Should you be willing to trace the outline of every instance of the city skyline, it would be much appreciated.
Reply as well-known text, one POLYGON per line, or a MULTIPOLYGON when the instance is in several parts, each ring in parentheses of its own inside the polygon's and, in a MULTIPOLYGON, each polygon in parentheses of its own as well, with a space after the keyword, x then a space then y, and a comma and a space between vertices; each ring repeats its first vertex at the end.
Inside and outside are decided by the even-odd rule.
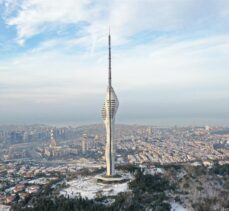
POLYGON ((42 1, 20 0, 16 1, 0 0, 0 92, 1 102, 0 113, 1 117, 0 124, 29 124, 33 123, 64 124, 84 124, 101 122, 99 112, 103 98, 105 83, 103 79, 106 71, 106 37, 109 24, 112 29, 115 76, 113 82, 122 105, 117 116, 118 122, 163 125, 175 125, 222 124, 229 125, 229 98, 228 71, 229 37, 227 24, 229 20, 229 2, 224 0, 207 2, 194 0, 186 1, 177 0, 171 1, 137 1, 121 1, 113 0, 105 3, 100 1, 88 1, 60 0, 57 6, 56 1, 42 1))

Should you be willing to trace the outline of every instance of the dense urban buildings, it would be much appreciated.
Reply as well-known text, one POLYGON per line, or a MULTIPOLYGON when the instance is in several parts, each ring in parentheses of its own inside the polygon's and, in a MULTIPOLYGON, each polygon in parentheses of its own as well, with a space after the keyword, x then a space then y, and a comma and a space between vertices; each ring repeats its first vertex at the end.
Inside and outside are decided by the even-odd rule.
MULTIPOLYGON (((23 201, 27 197, 32 198, 40 194, 49 187, 53 185, 53 191, 68 191, 76 194, 81 184, 87 185, 87 175, 94 175, 105 172, 106 162, 105 156, 106 136, 103 125, 98 124, 76 127, 69 127, 55 128, 43 125, 19 126, 0 126, 0 133, 0 204, 11 205, 18 201, 23 201), (12 134, 21 134, 13 138, 12 143, 12 134)), ((229 153, 229 128, 220 126, 208 127, 210 126, 196 127, 158 127, 147 125, 121 125, 117 124, 115 130, 117 142, 116 157, 116 166, 124 165, 147 166, 146 172, 156 172, 166 174, 166 165, 174 165, 191 166, 187 168, 206 166, 210 170, 217 160, 221 166, 228 163, 229 153), (161 170, 154 169, 160 164, 161 170)), ((210 183, 209 177, 199 178, 201 184, 208 184, 214 191, 214 197, 218 197, 222 190, 222 186, 228 184, 223 182, 216 186, 210 183)), ((195 183, 196 189, 192 188, 193 193, 190 192, 189 199, 199 201, 197 196, 207 189, 199 190, 199 183, 195 183)), ((180 178, 186 178, 184 169, 177 177, 180 178)), ((222 181, 222 177, 219 176, 217 180, 212 182, 222 181)), ((187 199, 184 199, 183 204, 188 204, 187 199)))
MULTIPOLYGON (((117 143, 116 156, 117 163, 143 163, 147 162, 168 163, 174 163, 187 162, 199 160, 223 160, 228 158, 229 152, 229 128, 221 126, 207 127, 162 127, 135 125, 121 125, 117 124, 115 130, 117 143)), ((56 146, 50 146, 50 131, 52 127, 42 125, 20 126, 0 126, 0 160, 40 160, 45 159, 49 161, 56 160, 67 160, 83 158, 87 160, 99 163, 105 163, 104 150, 106 142, 106 134, 101 124, 76 127, 65 127, 52 129, 54 130, 56 146), (53 156, 46 154, 41 153, 48 151, 52 149, 60 152, 53 156), (15 139, 12 144, 12 133, 22 134, 15 139), (23 139, 19 138, 23 135, 23 139), (84 140, 85 136, 88 139, 84 140)))

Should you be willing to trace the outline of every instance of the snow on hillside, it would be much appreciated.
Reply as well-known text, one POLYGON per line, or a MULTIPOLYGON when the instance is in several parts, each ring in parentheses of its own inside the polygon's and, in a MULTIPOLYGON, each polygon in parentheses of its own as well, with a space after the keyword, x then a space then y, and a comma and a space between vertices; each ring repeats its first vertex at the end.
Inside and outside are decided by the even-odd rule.
POLYGON ((107 184, 97 183, 97 179, 93 177, 82 177, 75 180, 73 180, 67 183, 67 184, 71 186, 67 188, 60 191, 60 195, 68 196, 70 197, 74 197, 80 194, 83 198, 86 198, 91 199, 96 197, 96 195, 111 196, 116 195, 121 192, 125 192, 129 190, 128 188, 128 184, 127 182, 120 184, 107 184))
POLYGON ((181 205, 175 202, 172 202, 171 205, 171 211, 187 211, 187 209, 186 209, 181 205))

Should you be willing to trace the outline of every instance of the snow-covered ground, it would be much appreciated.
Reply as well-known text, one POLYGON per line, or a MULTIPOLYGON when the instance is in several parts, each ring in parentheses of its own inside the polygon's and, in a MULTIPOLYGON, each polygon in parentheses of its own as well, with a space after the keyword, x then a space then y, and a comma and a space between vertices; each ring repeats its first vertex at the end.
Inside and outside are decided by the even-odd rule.
POLYGON ((67 184, 71 186, 67 188, 60 191, 60 195, 64 195, 65 196, 74 197, 78 195, 79 193, 84 198, 92 199, 96 197, 97 196, 111 196, 116 195, 121 192, 125 192, 129 190, 128 187, 128 182, 123 183, 119 184, 106 184, 98 183, 96 178, 94 177, 82 177, 75 180, 73 180, 67 183, 67 184))
POLYGON ((47 179, 47 178, 42 177, 40 178, 34 179, 29 181, 28 184, 31 184, 44 185, 48 183, 48 181, 52 180, 56 180, 59 178, 57 177, 51 177, 47 179))
POLYGON ((149 174, 153 175, 158 174, 164 174, 165 170, 164 172, 164 169, 160 168, 155 168, 157 167, 153 168, 149 168, 151 169, 145 168, 145 174, 149 174))
POLYGON ((0 211, 9 211, 10 210, 10 206, 7 206, 0 204, 0 211))
POLYGON ((6 193, 9 193, 13 191, 15 187, 13 187, 15 186, 11 187, 5 190, 6 193))
POLYGON ((32 184, 38 184, 42 185, 47 183, 47 179, 43 177, 42 178, 38 178, 33 180, 31 180, 27 183, 32 184))
POLYGON ((171 211, 187 211, 187 209, 186 209, 181 205, 175 202, 172 202, 171 205, 171 211))
POLYGON ((190 164, 193 166, 201 166, 201 163, 197 161, 194 162, 190 164))

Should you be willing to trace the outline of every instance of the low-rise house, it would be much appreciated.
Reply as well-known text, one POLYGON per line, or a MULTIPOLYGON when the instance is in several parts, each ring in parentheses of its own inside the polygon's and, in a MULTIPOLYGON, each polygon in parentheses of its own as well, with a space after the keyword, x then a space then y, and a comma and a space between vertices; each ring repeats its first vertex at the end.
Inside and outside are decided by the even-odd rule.
POLYGON ((5 203, 7 204, 10 204, 15 201, 16 197, 15 195, 9 195, 11 196, 7 196, 5 199, 5 203))
POLYGON ((25 185, 23 184, 17 184, 14 189, 13 192, 16 193, 23 191, 24 191, 25 187, 25 185))
POLYGON ((31 194, 32 193, 36 193, 40 190, 40 186, 36 185, 31 185, 33 186, 29 186, 26 190, 26 192, 27 192, 31 194))
POLYGON ((19 195, 20 199, 25 200, 29 195, 29 193, 23 192, 19 193, 19 195))

